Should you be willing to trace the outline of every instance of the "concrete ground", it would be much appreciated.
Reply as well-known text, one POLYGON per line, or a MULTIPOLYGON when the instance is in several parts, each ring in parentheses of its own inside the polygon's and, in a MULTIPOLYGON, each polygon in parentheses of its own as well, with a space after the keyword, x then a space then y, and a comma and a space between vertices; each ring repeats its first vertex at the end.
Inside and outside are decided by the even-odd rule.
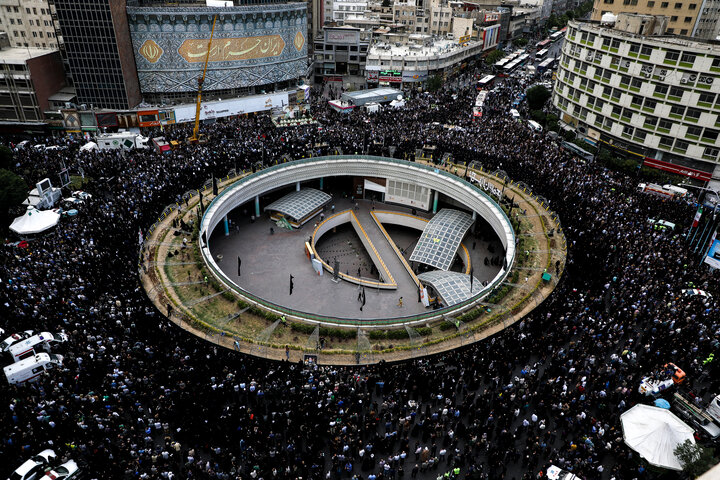
MULTIPOLYGON (((398 285, 398 290, 381 290, 365 288, 366 303, 361 312, 358 297, 360 291, 358 286, 345 281, 333 282, 331 273, 317 276, 304 252, 304 242, 310 238, 316 219, 312 220, 300 229, 289 231, 275 225, 266 214, 252 223, 248 217, 238 219, 228 236, 224 236, 221 227, 217 229, 210 242, 213 254, 219 266, 229 278, 246 291, 286 308, 333 317, 361 319, 403 317, 427 311, 417 300, 417 289, 397 257, 388 253, 392 251, 386 239, 370 219, 371 202, 359 200, 357 215, 371 240, 388 266, 398 285), (290 274, 294 277, 292 296, 290 292, 290 274), (240 276, 237 270, 237 256, 241 258, 240 276), (398 306, 399 296, 403 296, 403 307, 398 306), (269 233, 272 226, 274 234, 269 233)), ((495 236, 489 232, 478 232, 478 237, 469 232, 464 242, 470 252, 476 278, 481 281, 492 279, 500 267, 484 266, 484 258, 492 255, 488 251, 489 242, 478 238, 495 236)), ((340 267, 355 276, 358 267, 353 265, 353 249, 346 243, 355 232, 346 232, 336 238, 326 234, 322 241, 322 250, 346 253, 348 262, 346 266, 340 267)), ((406 251, 405 255, 408 259, 421 232, 390 226, 388 232, 398 246, 406 251)), ((336 212, 353 207, 350 200, 335 192, 332 200, 336 212)), ((410 208, 376 202, 375 209, 400 211, 410 213, 410 208)), ((355 262, 360 263, 368 255, 358 252, 355 262)), ((500 255, 499 241, 494 239, 495 255, 500 255)), ((364 269, 362 277, 371 277, 369 270, 364 269)), ((429 218, 432 214, 418 213, 429 218)), ((356 240, 354 249, 361 244, 356 240)))

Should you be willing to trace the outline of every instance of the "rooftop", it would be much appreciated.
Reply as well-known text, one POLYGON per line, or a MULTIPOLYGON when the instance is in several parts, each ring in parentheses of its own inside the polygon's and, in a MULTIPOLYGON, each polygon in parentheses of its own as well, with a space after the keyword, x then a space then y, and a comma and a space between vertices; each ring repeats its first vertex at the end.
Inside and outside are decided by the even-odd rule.
POLYGON ((54 53, 59 51, 55 49, 29 48, 24 47, 20 48, 14 47, 0 50, 0 63, 9 64, 23 64, 30 59, 54 53))
POLYGON ((473 277, 472 291, 470 283, 470 275, 458 272, 450 271, 435 270, 419 274, 418 278, 422 281, 432 286, 437 292, 447 306, 452 306, 461 303, 474 295, 479 293, 484 287, 478 279, 473 277))
MULTIPOLYGON (((368 54, 402 56, 426 56, 437 55, 467 48, 464 44, 459 44, 457 40, 447 39, 433 41, 432 45, 407 44, 393 45, 385 43, 378 43, 370 47, 368 54)), ((470 41, 465 43, 469 46, 479 45, 481 42, 470 41)))
POLYGON ((292 218, 298 222, 331 200, 331 196, 323 191, 307 188, 293 192, 268 205, 264 210, 277 211, 292 218))

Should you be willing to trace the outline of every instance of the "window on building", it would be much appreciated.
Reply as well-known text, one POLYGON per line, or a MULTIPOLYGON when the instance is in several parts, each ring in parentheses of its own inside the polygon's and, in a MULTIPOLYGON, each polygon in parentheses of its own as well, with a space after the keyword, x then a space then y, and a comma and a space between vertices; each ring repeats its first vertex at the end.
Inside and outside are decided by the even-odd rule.
POLYGON ((661 136, 659 142, 660 145, 665 147, 667 148, 671 148, 673 144, 673 138, 665 136, 661 136))
POLYGON ((668 86, 663 84, 657 84, 655 87, 654 94, 661 95, 666 95, 668 91, 668 86))
POLYGON ((37 15, 37 8, 33 8, 32 11, 33 9, 33 14, 36 15, 37 15))
POLYGON ((657 102, 649 98, 646 98, 643 105, 644 107, 645 108, 654 111, 655 108, 657 104, 657 102))
POLYGON ((611 96, 613 100, 618 101, 619 101, 622 95, 622 91, 620 89, 614 88, 611 96))
POLYGON ((20 36, 19 35, 18 31, 13 31, 14 36, 16 37, 20 36))
POLYGON ((649 3, 647 4, 648 8, 654 8, 655 4, 655 1, 651 1, 653 0, 647 2, 649 3))
POLYGON ((32 33, 34 38, 37 38, 37 31, 33 31, 32 33))
POLYGON ((681 9, 682 7, 682 3, 678 3, 680 2, 676 3, 675 2, 674 8, 677 9, 681 9))
POLYGON ((694 126, 688 126, 687 129, 687 135, 698 137, 702 134, 702 128, 701 128, 694 126))
POLYGON ((693 3, 694 4, 689 4, 689 7, 688 5, 689 10, 695 10, 697 6, 697 5, 693 3))
POLYGON ((611 48, 619 48, 620 44, 620 43, 619 39, 613 39, 611 43, 611 48))
POLYGON ((603 95, 605 95, 610 96, 612 93, 612 88, 608 86, 604 86, 603 89, 603 95))
POLYGON ((632 136, 634 132, 634 127, 627 125, 623 127, 623 135, 630 136, 632 136))
POLYGON ((10 24, 13 25, 15 24, 15 20, 14 18, 10 18, 10 24))
POLYGON ((660 128, 664 129, 669 130, 672 128, 673 124, 670 120, 662 118, 663 119, 659 119, 658 126, 660 128))
POLYGON ((704 152, 704 156, 710 157, 713 158, 718 158, 720 155, 720 149, 711 147, 706 147, 704 152))
POLYGON ((622 114, 622 107, 621 107, 617 105, 613 105, 612 109, 612 113, 619 116, 622 114))
POLYGON ((675 22, 678 21, 678 16, 671 16, 670 19, 671 22, 675 22))
POLYGON ((643 103, 643 99, 642 97, 637 95, 633 95, 631 99, 631 105, 632 105, 639 108, 640 107, 641 107, 643 103))
POLYGON ((675 149, 683 151, 686 151, 689 145, 689 143, 688 142, 683 140, 677 139, 675 143, 675 149))
POLYGON ((667 2, 662 2, 661 4, 661 8, 668 8, 669 3, 667 2))
POLYGON ((636 54, 639 53, 640 49, 640 45, 636 43, 630 43, 630 49, 629 51, 636 54))
POLYGON ((667 34, 674 34, 674 29, 672 28, 668 28, 666 31, 667 34))
POLYGON ((647 134, 645 131, 638 129, 636 129, 634 135, 635 138, 641 141, 645 141, 647 134))
POLYGON ((673 61, 673 62, 677 61, 680 57, 679 51, 669 50, 667 52, 666 50, 665 60, 668 61, 673 61))
POLYGON ((25 9, 27 14, 30 14, 31 11, 30 8, 27 8, 25 9))
POLYGON ((672 86, 669 91, 669 95, 675 97, 682 97, 683 93, 684 93, 684 89, 681 88, 676 86, 672 86))
POLYGON ((683 53, 681 57, 680 56, 680 61, 684 63, 694 63, 696 58, 696 55, 691 53, 683 53))
MULTIPOLYGON (((686 116, 687 118, 696 119, 696 120, 700 118, 702 111, 698 109, 690 107, 687 108, 686 116)), ((682 107, 683 109, 686 107, 682 107)))
POLYGON ((641 46, 640 54, 644 55, 649 56, 652 54, 652 47, 646 45, 642 45, 644 46, 641 46))
POLYGON ((658 117, 650 116, 646 116, 645 119, 645 125, 649 126, 654 127, 658 124, 658 117))
POLYGON ((716 94, 703 92, 704 93, 700 93, 699 98, 699 102, 709 103, 710 104, 714 103, 716 96, 716 94))
POLYGON ((673 115, 683 116, 685 112, 685 106, 677 105, 672 105, 671 108, 670 113, 673 115))
POLYGON ((625 87, 629 86, 631 80, 630 77, 626 75, 622 75, 620 78, 620 85, 625 87))
POLYGON ((692 17, 687 16, 683 18, 685 23, 690 23, 692 21, 692 17))

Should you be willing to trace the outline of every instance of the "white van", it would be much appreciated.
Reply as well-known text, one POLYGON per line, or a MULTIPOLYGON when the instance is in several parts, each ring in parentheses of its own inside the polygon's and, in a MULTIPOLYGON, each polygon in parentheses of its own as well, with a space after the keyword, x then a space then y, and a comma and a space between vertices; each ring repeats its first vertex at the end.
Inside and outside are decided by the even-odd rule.
POLYGON ((543 130, 542 126, 537 122, 533 120, 528 120, 528 122, 527 122, 531 129, 536 130, 534 131, 542 132, 543 130))
POLYGON ((10 346, 24 339, 30 338, 35 333, 31 330, 25 331, 13 334, 3 340, 0 344, 0 352, 7 351, 10 346))
POLYGON ((41 348, 49 353, 50 351, 50 343, 60 343, 68 341, 68 336, 62 332, 54 335, 48 332, 42 332, 42 333, 35 335, 16 343, 9 347, 8 351, 12 356, 14 361, 18 361, 28 357, 32 356, 36 353, 35 350, 41 348))
POLYGON ((41 353, 4 367, 4 372, 9 384, 16 384, 33 381, 45 371, 50 370, 58 366, 62 366, 63 356, 59 355, 45 353, 41 353))
POLYGON ((513 119, 519 121, 521 117, 519 112, 515 109, 511 109, 510 112, 511 115, 513 119))

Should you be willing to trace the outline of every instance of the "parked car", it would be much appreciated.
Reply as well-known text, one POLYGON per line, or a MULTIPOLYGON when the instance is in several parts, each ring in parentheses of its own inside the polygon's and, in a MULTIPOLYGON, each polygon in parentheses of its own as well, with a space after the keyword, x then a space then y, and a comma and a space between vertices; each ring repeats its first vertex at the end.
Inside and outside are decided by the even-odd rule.
POLYGON ((69 461, 53 469, 48 470, 42 478, 42 480, 61 480, 77 478, 80 472, 79 468, 77 464, 74 460, 69 460, 69 461))
POLYGON ((46 449, 26 461, 11 474, 9 480, 35 480, 45 473, 57 459, 57 456, 52 449, 46 449))

